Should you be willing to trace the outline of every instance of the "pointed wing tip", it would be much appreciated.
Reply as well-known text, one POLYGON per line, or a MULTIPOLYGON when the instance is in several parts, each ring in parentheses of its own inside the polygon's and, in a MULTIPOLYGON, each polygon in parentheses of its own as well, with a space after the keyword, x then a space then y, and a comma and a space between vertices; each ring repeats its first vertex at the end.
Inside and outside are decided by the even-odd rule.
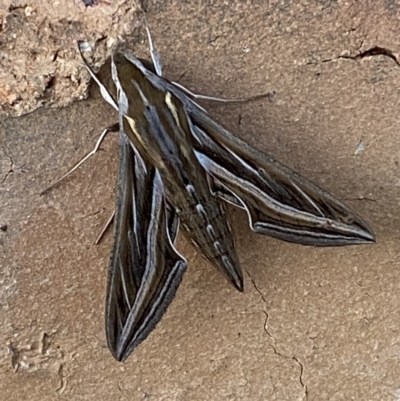
POLYGON ((376 243, 376 238, 375 234, 372 229, 366 221, 359 217, 359 218, 354 221, 350 225, 350 231, 354 236, 354 241, 359 244, 365 244, 376 243))
POLYGON ((239 292, 243 292, 244 291, 244 287, 243 278, 244 277, 240 276, 235 278, 234 277, 230 277, 228 278, 230 283, 232 284, 234 288, 238 290, 239 292))
POLYGON ((235 283, 234 285, 236 289, 240 292, 244 292, 244 285, 242 281, 239 285, 239 283, 235 283))
POLYGON ((373 231, 369 229, 362 232, 359 238, 361 244, 377 243, 376 242, 376 237, 373 231))
POLYGON ((125 346, 123 347, 118 347, 118 344, 114 345, 116 346, 110 346, 109 344, 109 349, 112 355, 116 361, 120 362, 124 362, 130 355, 133 351, 133 349, 129 349, 131 348, 125 346))
POLYGON ((337 246, 360 245, 364 245, 376 243, 376 237, 373 231, 368 227, 366 226, 361 228, 357 226, 357 229, 353 229, 347 232, 339 232, 337 236, 334 235, 330 240, 326 241, 321 241, 321 244, 316 245, 329 246, 337 246))
POLYGON ((229 263, 225 263, 225 268, 223 271, 223 273, 231 284, 240 292, 244 291, 244 282, 242 271, 240 267, 238 262, 233 265, 229 263))
POLYGON ((140 344, 143 340, 135 341, 130 341, 125 337, 119 333, 113 336, 110 336, 110 331, 106 331, 107 345, 110 352, 114 359, 119 362, 124 362, 133 352, 140 344))
POLYGON ((362 227, 364 228, 357 227, 357 229, 351 231, 344 235, 340 235, 336 238, 333 238, 333 242, 327 242, 326 245, 332 246, 339 245, 337 246, 345 245, 343 246, 352 245, 364 245, 376 243, 376 237, 373 231, 368 227, 362 227))
POLYGON ((113 354, 112 352, 112 355, 117 362, 121 362, 121 363, 125 361, 127 357, 128 356, 113 354))
POLYGON ((128 357, 131 353, 132 352, 129 352, 125 354, 119 354, 121 355, 114 356, 117 361, 123 363, 128 357))

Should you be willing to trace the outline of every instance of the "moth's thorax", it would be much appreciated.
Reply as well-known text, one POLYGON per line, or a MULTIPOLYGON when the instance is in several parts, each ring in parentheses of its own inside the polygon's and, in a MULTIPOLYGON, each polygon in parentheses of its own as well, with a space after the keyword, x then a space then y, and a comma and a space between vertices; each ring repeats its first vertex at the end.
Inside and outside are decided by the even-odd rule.
POLYGON ((116 65, 118 73, 123 74, 127 68, 131 74, 127 80, 125 75, 119 77, 120 91, 119 97, 124 106, 122 113, 122 119, 124 126, 124 130, 143 158, 156 168, 160 173, 167 185, 177 190, 197 179, 198 171, 202 169, 193 149, 193 138, 187 114, 181 100, 168 90, 158 87, 156 83, 144 77, 141 70, 132 64, 121 63, 116 65))

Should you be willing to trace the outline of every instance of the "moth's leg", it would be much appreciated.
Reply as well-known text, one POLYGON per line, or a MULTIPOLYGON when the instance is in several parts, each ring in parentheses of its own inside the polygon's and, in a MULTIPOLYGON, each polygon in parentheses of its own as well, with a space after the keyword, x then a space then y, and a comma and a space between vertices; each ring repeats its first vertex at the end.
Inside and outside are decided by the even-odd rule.
POLYGON ((266 93, 253 96, 244 98, 236 98, 232 99, 226 98, 221 98, 215 97, 199 94, 194 93, 182 85, 176 82, 172 82, 172 84, 180 89, 188 95, 194 99, 199 100, 206 100, 225 103, 235 103, 252 101, 265 98, 271 98, 272 93, 268 92, 266 93))
POLYGON ((104 226, 102 230, 94 243, 96 245, 98 245, 101 240, 113 221, 115 216, 115 210, 114 210, 104 226))
POLYGON ((97 152, 101 144, 105 137, 110 131, 114 131, 114 132, 119 130, 119 124, 117 123, 106 128, 101 134, 98 140, 97 141, 95 146, 91 152, 90 152, 79 161, 76 165, 60 178, 51 185, 41 192, 40 195, 42 195, 49 191, 62 181, 77 169, 87 160, 97 152))

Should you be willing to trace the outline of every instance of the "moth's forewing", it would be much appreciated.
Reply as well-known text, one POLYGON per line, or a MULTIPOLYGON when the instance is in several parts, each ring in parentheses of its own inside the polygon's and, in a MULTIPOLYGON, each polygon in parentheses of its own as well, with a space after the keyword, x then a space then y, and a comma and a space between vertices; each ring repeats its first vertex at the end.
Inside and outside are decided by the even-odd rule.
POLYGON ((135 152, 123 133, 120 137, 121 142, 115 223, 115 237, 110 264, 106 305, 106 334, 109 347, 115 359, 122 361, 149 335, 161 318, 174 297, 187 266, 185 260, 176 250, 173 245, 177 229, 176 217, 167 209, 162 183, 158 174, 152 166, 146 164, 135 152))
POLYGON ((237 138, 202 111, 202 109, 190 114, 193 125, 193 133, 197 140, 195 147, 199 159, 205 169, 218 180, 219 195, 232 203, 238 203, 247 210, 251 227, 254 231, 272 236, 286 241, 318 246, 335 246, 368 243, 375 240, 373 232, 367 223, 341 202, 316 185, 289 168, 237 138), (236 197, 238 201, 232 201, 232 196, 236 197))
MULTIPOLYGON (((149 334, 155 327, 165 312, 174 297, 187 266, 186 262, 173 246, 178 230, 179 223, 176 211, 165 201, 163 185, 154 167, 144 161, 134 150, 120 123, 120 155, 115 220, 115 235, 109 269, 105 313, 107 342, 110 350, 115 358, 120 361, 125 360, 130 354, 149 334)), ((105 100, 118 110, 117 100, 117 91, 112 78, 110 69, 98 77, 81 55, 92 77, 99 86, 101 93, 105 100)))

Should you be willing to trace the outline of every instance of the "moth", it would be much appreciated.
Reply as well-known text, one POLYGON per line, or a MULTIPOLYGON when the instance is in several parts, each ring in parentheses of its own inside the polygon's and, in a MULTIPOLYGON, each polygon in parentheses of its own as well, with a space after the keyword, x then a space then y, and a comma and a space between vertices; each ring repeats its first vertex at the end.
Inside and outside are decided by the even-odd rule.
POLYGON ((115 235, 109 269, 105 314, 107 342, 113 356, 119 361, 125 360, 156 326, 173 299, 187 267, 187 262, 174 246, 179 229, 196 246, 204 257, 221 272, 235 288, 243 292, 243 276, 227 215, 226 202, 247 212, 250 228, 255 232, 298 244, 320 246, 339 246, 371 243, 376 240, 373 232, 366 222, 333 196, 299 174, 238 138, 217 122, 196 101, 198 97, 181 86, 162 77, 160 63, 149 36, 152 62, 141 60, 126 51, 118 51, 111 58, 108 75, 105 80, 100 80, 84 57, 80 48, 82 58, 92 78, 96 81, 105 100, 117 110, 119 118, 120 157, 115 218, 115 235))

